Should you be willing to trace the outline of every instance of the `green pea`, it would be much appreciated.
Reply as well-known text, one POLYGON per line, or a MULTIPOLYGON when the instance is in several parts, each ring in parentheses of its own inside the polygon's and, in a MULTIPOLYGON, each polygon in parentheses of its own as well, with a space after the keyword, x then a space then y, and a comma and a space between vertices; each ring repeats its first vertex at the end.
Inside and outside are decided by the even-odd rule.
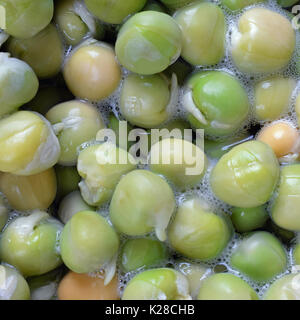
POLYGON ((64 165, 75 165, 77 161, 78 155, 77 150, 79 146, 85 142, 95 139, 97 132, 105 127, 101 114, 93 105, 79 101, 74 100, 72 101, 66 102, 57 105, 53 107, 47 112, 46 117, 54 127, 54 129, 59 140, 61 148, 61 154, 58 163, 64 165))
POLYGON ((262 231, 258 231, 250 234, 244 238, 232 254, 231 261, 232 266, 254 280, 259 281, 268 281, 285 270, 287 263, 287 257, 284 248, 278 239, 268 232, 262 231))
POLYGON ((15 111, 22 105, 30 101, 36 94, 38 90, 39 82, 34 72, 30 66, 26 63, 18 59, 10 57, 9 53, 0 52, 0 116, 0 117, 11 112, 15 111))
POLYGON ((257 207, 265 203, 270 199, 275 188, 279 177, 279 166, 278 161, 271 147, 259 141, 251 141, 240 144, 229 151, 229 152, 222 156, 212 171, 210 178, 211 187, 216 196, 225 202, 233 206, 245 208, 257 207))
POLYGON ((266 210, 265 206, 258 206, 260 207, 248 208, 242 208, 236 207, 231 210, 232 212, 231 219, 235 228, 238 232, 247 232, 263 227, 268 218, 268 214, 266 210))
POLYGON ((5 32, 14 37, 19 38, 29 38, 34 36, 43 29, 49 24, 53 16, 54 7, 53 0, 38 0, 40 1, 32 0, 1 0, 0 5, 5 8, 6 17, 6 21, 5 32))
POLYGON ((229 151, 235 146, 252 139, 254 137, 246 134, 242 134, 235 137, 228 138, 224 140, 219 140, 215 141, 213 140, 205 139, 204 144, 204 148, 205 152, 208 156, 209 157, 215 159, 219 159, 225 154, 229 151))
POLYGON ((165 74, 170 78, 172 77, 173 73, 175 73, 178 81, 178 84, 182 86, 186 80, 187 77, 193 70, 192 66, 183 60, 182 59, 178 59, 178 60, 168 67, 164 72, 164 74, 165 74))
POLYGON ((299 283, 300 273, 294 273, 296 274, 291 274, 285 275, 274 282, 272 284, 268 289, 265 294, 264 297, 265 300, 299 300, 299 283))
POLYGON ((162 241, 166 241, 166 229, 175 208, 175 198, 172 190, 166 181, 159 176, 149 171, 143 170, 134 170, 123 177, 118 184, 114 192, 110 205, 110 217, 113 224, 118 231, 127 235, 134 236, 141 236, 151 232, 155 231, 157 238, 162 241))
POLYGON ((167 259, 167 251, 165 246, 159 241, 148 238, 140 238, 138 239, 131 239, 126 241, 122 249, 121 256, 121 264, 124 271, 127 272, 135 270, 141 268, 147 268, 160 263, 167 259))
POLYGON ((4 199, 1 195, 0 200, 0 232, 6 224, 9 216, 9 211, 4 202, 4 199))
POLYGON ((198 300, 257 300, 259 299, 256 293, 252 287, 246 282, 240 278, 232 274, 226 273, 220 273, 211 276, 204 280, 200 288, 198 296, 198 300))
POLYGON ((46 212, 36 211, 29 215, 30 216, 19 217, 9 224, 3 233, 0 242, 1 260, 14 266, 25 276, 31 276, 40 275, 52 270, 59 266, 62 262, 57 247, 58 240, 62 229, 62 225, 58 220, 51 218, 46 212))
POLYGON ((61 235, 60 247, 62 258, 66 266, 71 270, 78 273, 86 273, 98 271, 102 267, 105 271, 105 284, 109 283, 115 273, 116 265, 116 261, 119 245, 119 239, 115 231, 105 219, 98 213, 91 211, 82 211, 75 214, 66 224, 61 235))
POLYGON ((121 113, 131 124, 146 128, 151 128, 156 127, 166 121, 169 116, 168 104, 170 99, 170 91, 168 83, 165 78, 160 75, 143 76, 131 74, 124 81, 121 93, 120 104, 121 113))
POLYGON ((65 224, 70 220, 72 216, 81 211, 89 211, 93 210, 93 208, 85 203, 81 196, 80 192, 78 191, 73 191, 66 196, 62 199, 59 205, 58 211, 58 215, 61 221, 65 224))
POLYGON ((228 0, 221 0, 222 4, 228 8, 233 11, 240 10, 247 6, 249 6, 260 2, 264 2, 264 0, 228 0))
POLYGON ((207 160, 203 151, 197 146, 188 141, 181 139, 166 138, 152 145, 150 155, 150 170, 158 174, 163 175, 177 186, 181 188, 191 187, 200 182, 206 172, 207 160))
POLYGON ((293 258, 296 264, 296 265, 300 265, 300 245, 299 243, 294 247, 293 252, 293 258))
POLYGON ((231 236, 231 231, 225 220, 211 211, 207 204, 203 203, 198 199, 195 198, 187 201, 180 205, 174 219, 169 228, 168 237, 170 244, 176 251, 190 258, 202 260, 209 260, 217 257, 223 250, 226 246, 231 236))
POLYGON ((299 219, 300 215, 299 211, 300 199, 300 167, 299 163, 294 165, 289 165, 282 168, 281 173, 281 177, 278 191, 271 209, 271 217, 274 222, 280 227, 288 230, 295 231, 300 231, 300 223, 299 219))
POLYGON ((109 142, 98 145, 91 145, 80 152, 78 159, 77 168, 78 172, 82 178, 82 181, 78 184, 83 198, 89 205, 95 206, 103 204, 110 199, 117 184, 122 176, 136 168, 136 160, 126 151, 120 148, 118 148, 113 144, 109 142))
POLYGON ((165 6, 169 8, 174 10, 180 8, 189 4, 195 1, 196 0, 160 0, 165 6))
POLYGON ((113 1, 107 0, 84 0, 85 3, 89 11, 101 20, 107 23, 114 24, 120 24, 126 17, 139 11, 143 8, 147 0, 117 0, 113 1))
POLYGON ((13 56, 22 60, 29 64, 39 78, 49 78, 53 77, 59 73, 62 65, 64 54, 64 48, 58 31, 53 24, 49 24, 47 27, 33 37, 26 39, 10 38, 8 42, 7 49, 13 56), (48 50, 50 46, 51 50, 48 50))
POLYGON ((159 268, 145 271, 137 275, 129 282, 124 291, 122 298, 122 300, 187 300, 191 299, 188 292, 188 282, 186 278, 179 272, 169 268, 159 268))
POLYGON ((146 5, 143 9, 143 11, 151 11, 166 12, 166 10, 162 4, 157 1, 153 0, 149 0, 146 5))
POLYGON ((78 189, 78 185, 80 181, 80 177, 77 171, 76 167, 66 167, 57 165, 55 168, 57 180, 57 198, 59 199, 74 191, 78 189))
POLYGON ((0 300, 30 300, 30 290, 28 284, 21 274, 10 266, 6 265, 0 265, 0 300))
POLYGON ((277 0, 277 2, 281 7, 285 8, 290 7, 297 3, 299 1, 297 0, 277 0))
POLYGON ((123 25, 119 32, 116 44, 116 51, 117 57, 121 64, 129 70, 138 74, 149 75, 161 72, 174 62, 175 62, 180 55, 181 50, 182 36, 181 30, 176 22, 173 18, 166 14, 154 11, 144 11, 133 16, 123 25))
POLYGON ((197 72, 189 79, 183 100, 183 104, 188 113, 188 119, 192 127, 205 129, 206 134, 220 137, 229 135, 238 130, 247 118, 249 110, 249 102, 246 92, 237 79, 225 72, 217 71, 209 71, 205 72, 197 72))
POLYGON ((267 221, 267 230, 275 234, 275 236, 279 238, 283 243, 290 244, 291 242, 295 237, 295 233, 293 232, 280 227, 277 225, 271 220, 271 219, 267 221))
POLYGON ((225 52, 225 38, 226 28, 224 12, 215 4, 206 2, 202 3, 197 2, 194 4, 183 8, 176 12, 174 16, 175 19, 180 26, 183 34, 183 43, 181 55, 186 61, 193 65, 213 65, 219 63, 223 57, 225 52))

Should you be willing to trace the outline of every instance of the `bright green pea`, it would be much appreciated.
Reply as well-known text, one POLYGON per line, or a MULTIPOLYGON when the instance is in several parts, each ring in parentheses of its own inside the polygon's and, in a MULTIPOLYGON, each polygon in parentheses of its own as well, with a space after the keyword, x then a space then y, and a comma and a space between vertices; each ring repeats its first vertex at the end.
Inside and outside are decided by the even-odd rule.
POLYGON ((71 218, 74 215, 78 212, 83 211, 89 211, 93 210, 93 208, 84 202, 81 195, 79 191, 73 191, 66 196, 62 199, 59 205, 58 212, 58 216, 63 223, 66 224, 71 218))
POLYGON ((165 6, 169 8, 174 10, 180 8, 189 4, 195 1, 196 0, 160 0, 165 6))
POLYGON ((168 268, 159 268, 145 271, 137 275, 129 282, 124 291, 122 298, 122 300, 187 300, 191 299, 188 292, 189 291, 188 282, 186 278, 182 274, 175 270, 168 268))
POLYGON ((167 251, 165 246, 160 241, 148 238, 141 238, 137 239, 131 239, 126 241, 122 249, 121 258, 121 264, 124 271, 127 272, 135 270, 141 268, 147 268, 156 264, 163 262, 167 257, 167 251))
POLYGON ((169 118, 169 111, 167 108, 170 98, 170 91, 168 83, 164 77, 158 74, 158 75, 143 76, 139 75, 131 74, 124 81, 121 93, 120 104, 120 110, 125 119, 131 123, 131 124, 145 128, 150 128, 157 127, 169 118))
POLYGON ((143 8, 147 0, 113 0, 115 1, 107 0, 84 0, 85 3, 89 11, 101 20, 107 23, 114 24, 120 24, 126 17, 139 11, 143 8))
POLYGON ((30 290, 28 284, 21 274, 10 266, 6 265, 0 265, 0 300, 30 300, 30 290))
POLYGON ((6 33, 17 38, 29 38, 34 36, 43 29, 49 24, 53 16, 54 7, 53 0, 0 0, 0 5, 5 8, 6 18, 6 26, 4 29, 6 33))
POLYGON ((271 209, 271 217, 274 222, 280 227, 289 230, 296 231, 300 231, 300 214, 299 210, 300 202, 300 164, 296 164, 294 165, 289 165, 282 168, 281 173, 281 177, 277 194, 276 192, 276 197, 271 209))
POLYGON ((250 234, 244 238, 232 254, 231 261, 232 266, 251 278, 257 281, 266 281, 271 279, 285 270, 287 262, 287 257, 284 248, 278 239, 268 232, 262 231, 258 231, 250 234))
POLYGON ((193 65, 213 65, 218 63, 223 58, 225 49, 225 38, 226 28, 224 12, 215 4, 206 2, 202 3, 197 2, 194 4, 183 8, 176 12, 174 16, 175 19, 180 26, 183 34, 183 43, 181 55, 186 61, 193 65))
POLYGON ((220 273, 211 276, 204 280, 200 288, 198 296, 198 300, 257 300, 259 299, 256 293, 252 287, 246 282, 240 278, 232 274, 226 273, 220 273))
POLYGON ((39 78, 51 78, 58 74, 62 65, 64 54, 64 48, 58 31, 53 24, 49 24, 47 27, 33 37, 26 39, 9 38, 7 47, 8 51, 15 57, 22 60, 30 65, 39 78), (48 50, 50 46, 51 50, 48 50))
POLYGON ((268 218, 268 214, 266 210, 265 206, 258 206, 260 207, 248 208, 242 208, 236 207, 231 210, 232 212, 231 219, 235 228, 238 232, 247 232, 263 227, 268 218))
POLYGON ((118 184, 114 192, 110 205, 110 217, 113 224, 118 231, 127 235, 134 236, 142 236, 154 230, 158 239, 162 241, 166 241, 166 229, 170 219, 175 209, 175 198, 172 190, 166 181, 158 175, 146 170, 134 170, 123 177, 118 184))
POLYGON ((47 112, 46 117, 54 127, 55 132, 59 140, 61 151, 60 157, 58 163, 62 165, 75 165, 78 157, 78 147, 85 142, 95 139, 97 132, 105 127, 101 114, 96 107, 88 103, 75 100, 71 101, 56 105, 47 112))
POLYGON ((0 232, 6 224, 9 216, 9 211, 7 207, 5 205, 3 197, 1 195, 0 200, 0 232))
POLYGON ((285 275, 274 282, 272 284, 268 289, 265 294, 264 297, 265 300, 299 300, 300 298, 299 291, 299 287, 300 273, 294 273, 296 274, 291 274, 285 275))
POLYGON ((98 213, 91 211, 82 211, 75 214, 66 224, 61 235, 60 247, 62 258, 66 266, 71 270, 78 273, 86 273, 98 271, 102 267, 105 271, 105 284, 109 283, 115 273, 116 261, 119 245, 119 238, 114 230, 106 220, 98 213))
POLYGON ((36 94, 38 90, 39 82, 34 72, 30 66, 26 63, 18 59, 10 57, 9 53, 0 52, 0 118, 4 115, 17 110, 21 106, 32 99, 36 94))
POLYGON ((117 57, 121 64, 129 70, 138 74, 149 75, 161 72, 174 62, 175 62, 180 55, 181 50, 182 36, 181 30, 176 22, 173 18, 166 14, 154 11, 144 11, 133 16, 123 25, 119 32, 116 44, 116 51, 117 57))
POLYGON ((265 1, 263 0, 221 0, 222 4, 228 8, 233 11, 240 10, 247 6, 248 6, 261 2, 265 1))
POLYGON ((224 140, 219 140, 215 141, 213 140, 205 139, 204 144, 204 148, 205 152, 208 156, 209 157, 215 159, 219 159, 225 154, 229 151, 235 146, 247 141, 253 139, 253 136, 250 136, 246 134, 242 134, 235 137, 228 138, 224 140))
POLYGON ((176 251, 190 258, 202 260, 207 260, 215 258, 221 253, 226 246, 231 236, 231 231, 225 220, 211 211, 206 204, 195 198, 184 202, 179 208, 172 223, 169 228, 168 237, 170 244, 176 251))
POLYGON ((296 264, 296 265, 300 265, 300 244, 298 244, 294 247, 293 252, 293 258, 296 264))
POLYGON ((45 212, 40 211, 36 211, 29 215, 30 216, 19 217, 9 224, 3 233, 0 242, 1 260, 14 266, 25 276, 31 276, 40 275, 52 270, 59 266, 62 262, 60 256, 57 245, 63 225, 57 220, 51 217, 45 212))
POLYGON ((239 129, 248 116, 249 108, 249 103, 246 91, 236 79, 228 73, 219 71, 209 71, 205 72, 198 72, 189 79, 183 99, 183 104, 188 113, 188 119, 192 127, 205 129, 206 134, 220 137, 232 134, 239 129))
POLYGON ((233 206, 248 208, 260 206, 265 203, 270 199, 275 188, 279 177, 279 166, 278 161, 271 147, 259 141, 248 141, 237 146, 221 157, 217 164, 212 171, 210 178, 211 187, 216 196, 225 202, 233 206))
POLYGON ((143 9, 143 11, 151 11, 166 12, 166 10, 163 5, 158 2, 154 0, 149 0, 146 5, 143 9))
POLYGON ((277 0, 277 2, 281 7, 286 8, 290 7, 297 3, 300 0, 277 0))
POLYGON ((118 148, 113 144, 109 142, 106 142, 101 144, 91 145, 80 152, 78 159, 77 168, 78 172, 82 178, 82 181, 78 184, 83 198, 89 205, 98 206, 104 203, 110 199, 117 184, 123 175, 136 168, 136 160, 126 151, 120 148, 118 148))
POLYGON ((66 167, 57 165, 55 168, 57 180, 57 198, 59 199, 74 191, 78 189, 78 185, 80 181, 80 177, 77 171, 76 167, 66 167))

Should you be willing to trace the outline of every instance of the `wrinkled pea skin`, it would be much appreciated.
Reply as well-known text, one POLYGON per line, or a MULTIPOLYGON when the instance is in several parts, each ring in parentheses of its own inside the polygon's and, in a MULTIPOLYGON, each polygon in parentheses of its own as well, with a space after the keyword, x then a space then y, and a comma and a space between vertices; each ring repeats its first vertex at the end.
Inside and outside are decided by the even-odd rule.
POLYGON ((239 10, 244 8, 244 7, 252 5, 258 3, 266 1, 264 0, 221 0, 222 4, 226 7, 233 11, 239 10))
POLYGON ((6 11, 6 26, 5 31, 10 35, 15 37, 24 39, 29 38, 34 36, 43 29, 49 24, 53 16, 54 6, 53 0, 1 0, 0 5, 4 7, 6 11))
POLYGON ((247 282, 236 276, 232 274, 224 273, 219 273, 211 276, 204 280, 200 288, 198 296, 198 300, 257 300, 259 299, 254 289, 249 286, 247 282))
POLYGON ((126 17, 139 11, 143 8, 146 3, 146 0, 125 0, 127 1, 121 0, 84 0, 87 7, 89 11, 101 20, 108 23, 113 24, 120 24, 126 17))
POLYGON ((276 237, 269 233, 264 231, 257 231, 250 234, 243 238, 231 256, 231 265, 236 269, 243 273, 252 279, 258 281, 267 281, 284 271, 287 265, 287 257, 284 249, 280 241, 276 237))
POLYGON ((224 219, 214 213, 197 199, 192 199, 183 203, 179 208, 168 230, 168 238, 171 246, 178 252, 189 258, 203 260, 209 260, 215 258, 223 251, 231 237, 231 230, 224 219))
POLYGON ((122 300, 189 300, 190 298, 188 291, 188 282, 186 278, 180 273, 172 269, 166 268, 159 268, 145 271, 135 276, 127 285, 122 296, 122 300))
POLYGON ((288 64, 293 54, 295 46, 295 33, 289 20, 280 14, 265 8, 253 8, 246 11, 240 18, 238 22, 238 26, 233 31, 231 37, 231 53, 234 61, 239 70, 246 73, 255 74, 272 72, 280 70, 288 64))
POLYGON ((279 176, 279 165, 276 157, 272 149, 267 145, 258 141, 249 141, 236 146, 223 156, 220 159, 212 171, 210 178, 211 187, 216 196, 225 202, 233 206, 248 208, 259 206, 267 202, 271 197, 276 186, 279 176))
POLYGON ((48 26, 32 38, 24 39, 11 38, 8 42, 7 49, 14 57, 21 59, 29 64, 33 69, 39 78, 51 78, 59 73, 62 65, 64 54, 64 50, 61 38, 56 28, 53 24, 49 24, 48 26), (50 46, 51 50, 48 50, 50 46))
POLYGON ((123 25, 119 32, 115 47, 116 51, 117 57, 121 64, 129 70, 136 73, 144 75, 152 75, 164 71, 170 65, 177 60, 181 53, 182 41, 182 34, 178 25, 174 19, 166 14, 153 11, 146 11, 134 15, 123 25))
POLYGON ((183 35, 183 43, 181 55, 185 60, 193 65, 213 65, 218 63, 224 57, 225 43, 225 34, 226 30, 225 19, 223 12, 217 5, 210 3, 196 3, 196 4, 183 8, 175 13, 174 17, 181 28, 183 35))
POLYGON ((298 164, 283 167, 281 171, 281 176, 279 184, 279 188, 277 193, 273 204, 271 210, 271 217, 274 222, 280 227, 288 230, 295 231, 300 231, 300 223, 299 219, 300 215, 299 211, 300 201, 300 186, 299 182, 300 176, 300 165, 298 164))

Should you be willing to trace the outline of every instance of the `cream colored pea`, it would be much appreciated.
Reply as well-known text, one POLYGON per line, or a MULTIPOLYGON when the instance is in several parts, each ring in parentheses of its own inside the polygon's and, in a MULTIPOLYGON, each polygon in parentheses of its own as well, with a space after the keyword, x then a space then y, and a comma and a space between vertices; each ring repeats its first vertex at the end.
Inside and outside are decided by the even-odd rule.
POLYGON ((57 186, 56 183, 56 177, 54 169, 50 167, 50 169, 34 175, 28 176, 21 176, 8 173, 3 173, 0 177, 0 189, 6 197, 11 206, 15 209, 20 211, 24 211, 38 209, 44 210, 48 208, 54 200, 56 193, 57 186))
POLYGON ((272 72, 279 70, 288 64, 293 54, 295 46, 295 33, 289 20, 280 14, 268 9, 262 8, 253 8, 244 12, 238 22, 238 26, 233 31, 231 37, 231 51, 233 59, 240 71, 254 74, 272 72))
POLYGON ((299 138, 299 134, 298 130, 291 125, 285 122, 278 122, 264 128, 260 131, 258 135, 257 140, 261 141, 267 144, 271 147, 278 158, 279 158, 295 151, 294 149, 297 145, 299 138))
POLYGON ((93 101, 97 101, 108 97, 118 87, 121 77, 121 70, 116 60, 114 51, 108 44, 90 40, 90 41, 78 47, 67 60, 63 70, 65 80, 71 92, 77 97, 93 101))
POLYGON ((296 84, 295 80, 280 76, 264 80, 256 84, 255 89, 255 115, 258 120, 275 120, 279 118, 282 113, 287 112, 292 92, 295 88, 296 84))

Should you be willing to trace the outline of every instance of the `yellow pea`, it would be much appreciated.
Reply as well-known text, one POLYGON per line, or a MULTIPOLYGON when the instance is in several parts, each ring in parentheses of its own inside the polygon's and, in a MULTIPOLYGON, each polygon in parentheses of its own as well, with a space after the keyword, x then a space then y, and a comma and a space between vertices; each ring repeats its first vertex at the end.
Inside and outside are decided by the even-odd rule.
POLYGON ((273 124, 262 129, 258 134, 257 139, 271 146, 271 147, 278 158, 279 158, 295 151, 294 149, 299 139, 299 134, 298 130, 291 125, 287 123, 283 122, 278 122, 273 124))
POLYGON ((94 276, 87 274, 80 274, 73 272, 69 272, 61 281, 58 288, 58 296, 59 300, 119 300, 120 298, 118 290, 118 279, 116 275, 107 286, 104 285, 104 279, 99 276, 94 276))
POLYGON ((21 176, 8 173, 3 173, 0 177, 0 190, 6 197, 8 201, 13 208, 17 210, 24 211, 38 209, 44 210, 48 208, 51 204, 55 198, 57 185, 56 184, 56 177, 54 169, 50 167, 50 169, 34 175, 28 176, 21 176))

